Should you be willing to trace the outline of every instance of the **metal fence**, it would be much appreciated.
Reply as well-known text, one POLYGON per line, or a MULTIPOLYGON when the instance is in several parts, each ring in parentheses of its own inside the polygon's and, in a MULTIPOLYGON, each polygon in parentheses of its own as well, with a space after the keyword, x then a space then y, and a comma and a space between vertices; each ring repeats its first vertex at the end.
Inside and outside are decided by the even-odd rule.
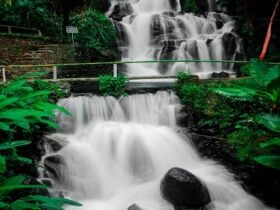
MULTIPOLYGON (((0 66, 0 68, 2 75, 2 79, 3 83, 7 83, 7 72, 11 69, 20 69, 25 68, 31 69, 44 68, 48 68, 52 69, 52 81, 69 80, 73 80, 77 79, 78 80, 79 78, 62 78, 58 78, 58 67, 62 67, 87 66, 108 65, 112 65, 112 75, 117 78, 118 70, 118 65, 127 64, 153 63, 199 63, 203 62, 214 63, 229 63, 242 64, 246 64, 250 62, 248 61, 241 61, 219 60, 149 60, 147 61, 119 61, 105 62, 83 63, 77 63, 55 64, 50 64, 28 65, 6 65, 0 66)), ((152 78, 167 78, 168 77, 162 76, 156 76, 152 78)), ((152 77, 139 77, 139 79, 146 78, 150 78, 152 77)), ((280 64, 280 63, 270 63, 273 64, 280 64)), ((84 79, 86 78, 81 78, 79 79, 84 79)), ((138 77, 134 77, 132 78, 136 78, 138 77)), ((97 78, 93 78, 91 79, 95 79, 97 78)))

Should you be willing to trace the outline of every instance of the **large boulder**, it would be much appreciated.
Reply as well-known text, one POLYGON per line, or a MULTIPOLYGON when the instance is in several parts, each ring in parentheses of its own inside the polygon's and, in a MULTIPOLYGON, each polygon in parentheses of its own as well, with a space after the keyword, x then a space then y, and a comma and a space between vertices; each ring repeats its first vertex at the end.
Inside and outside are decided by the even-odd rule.
POLYGON ((161 193, 163 198, 171 203, 178 209, 196 209, 203 208, 211 202, 210 194, 206 186, 201 180, 191 173, 183 169, 179 168, 171 168, 166 174, 162 180, 160 185, 161 193))

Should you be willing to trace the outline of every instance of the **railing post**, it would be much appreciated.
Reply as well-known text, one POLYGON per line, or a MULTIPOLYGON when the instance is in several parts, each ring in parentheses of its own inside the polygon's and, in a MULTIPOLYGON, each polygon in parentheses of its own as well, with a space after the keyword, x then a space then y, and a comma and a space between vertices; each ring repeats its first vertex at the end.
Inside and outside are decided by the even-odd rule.
POLYGON ((3 83, 6 83, 7 81, 6 75, 6 71, 4 66, 2 66, 1 69, 2 73, 3 83))
POLYGON ((53 80, 57 80, 57 66, 53 66, 52 70, 53 68, 53 80))
POLYGON ((117 69, 117 64, 113 64, 113 77, 117 77, 117 72, 118 74, 117 69))
POLYGON ((8 33, 11 34, 12 32, 11 26, 8 26, 8 33))

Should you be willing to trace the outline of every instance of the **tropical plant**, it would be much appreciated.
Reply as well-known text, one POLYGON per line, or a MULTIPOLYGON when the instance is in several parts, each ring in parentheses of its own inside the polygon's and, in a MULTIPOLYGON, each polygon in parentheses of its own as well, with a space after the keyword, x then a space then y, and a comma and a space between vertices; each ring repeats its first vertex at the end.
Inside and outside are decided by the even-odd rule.
POLYGON ((108 75, 104 75, 99 77, 99 88, 101 92, 104 96, 111 96, 118 97, 127 95, 125 88, 128 81, 129 80, 125 77, 121 75, 119 75, 116 77, 115 77, 108 75))
MULTIPOLYGON (((116 44, 116 30, 112 23, 106 16, 99 12, 91 9, 88 9, 77 15, 72 18, 72 24, 78 26, 79 32, 77 35, 78 49, 79 53, 79 57, 83 59, 83 61, 93 61, 97 60, 97 57, 104 57, 103 61, 107 57, 112 54, 112 49, 116 44), (108 56, 104 53, 107 52, 108 56)), ((114 57, 109 59, 114 60, 114 57)))
POLYGON ((18 140, 17 137, 30 137, 34 131, 41 129, 46 126, 48 127, 57 128, 57 126, 54 122, 55 116, 54 112, 55 110, 70 114, 63 108, 49 102, 49 97, 52 92, 49 90, 40 90, 34 89, 32 82, 28 82, 28 78, 41 75, 43 73, 36 73, 23 76, 7 84, 0 87, 0 166, 0 208, 6 210, 22 210, 31 209, 35 210, 46 209, 52 209, 61 210, 63 204, 78 206, 80 206, 79 203, 66 199, 46 196, 39 194, 32 194, 25 196, 13 196, 15 192, 31 189, 46 189, 46 186, 39 184, 26 184, 25 181, 30 177, 26 175, 27 172, 23 172, 19 173, 18 168, 22 165, 24 165, 26 171, 32 166, 33 160, 28 157, 19 155, 23 147, 25 147, 33 143, 31 140, 18 140))
MULTIPOLYGON (((259 104, 262 108, 262 114, 256 113, 244 120, 241 122, 247 122, 246 126, 236 126, 238 130, 234 132, 240 133, 247 129, 258 133, 263 132, 259 136, 249 140, 251 143, 246 143, 241 139, 238 140, 243 142, 243 146, 237 146, 238 153, 241 153, 251 159, 261 164, 275 168, 280 169, 280 156, 279 151, 280 139, 279 135, 280 131, 280 118, 278 114, 279 113, 280 97, 280 66, 276 65, 272 66, 266 63, 254 60, 243 69, 249 74, 249 79, 242 82, 237 86, 225 88, 214 88, 213 91, 221 96, 229 98, 234 101, 247 101, 259 104), (250 147, 250 151, 245 149, 250 147), (251 151, 259 151, 255 153, 251 151), (254 128, 252 129, 252 124, 254 128), (263 128, 259 126, 263 126, 263 128)), ((235 146, 240 143, 234 142, 235 146)))

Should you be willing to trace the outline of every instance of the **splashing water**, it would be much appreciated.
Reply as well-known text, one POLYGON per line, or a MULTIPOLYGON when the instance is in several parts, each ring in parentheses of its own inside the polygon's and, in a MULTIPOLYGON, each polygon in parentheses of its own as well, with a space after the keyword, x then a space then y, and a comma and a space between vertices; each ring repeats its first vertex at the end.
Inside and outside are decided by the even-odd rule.
MULTIPOLYGON (((119 0, 112 0, 110 9, 107 15, 113 19, 119 33, 119 47, 122 53, 122 61, 145 60, 235 60, 236 56, 243 55, 242 43, 235 31, 234 21, 228 16, 224 14, 212 12, 208 13, 206 17, 196 15, 192 13, 181 13, 181 6, 179 0, 141 0, 137 1, 129 0, 125 1, 119 0)), ((202 78, 207 78, 211 73, 225 71, 229 73, 233 73, 233 65, 228 63, 167 63, 153 64, 149 63, 137 64, 128 64, 126 67, 126 72, 129 76, 174 75, 178 71, 186 71, 198 75, 202 78)), ((215 0, 208 0, 209 11, 214 11, 215 0)))
POLYGON ((60 177, 54 180, 54 190, 64 191, 67 196, 81 202, 84 206, 78 209, 85 210, 124 210, 135 203, 145 210, 173 210, 172 205, 161 198, 159 188, 160 180, 171 167, 180 167, 188 170, 205 182, 210 192, 215 210, 264 210, 268 209, 259 201, 244 191, 225 168, 212 161, 200 158, 187 137, 179 135, 176 131, 176 115, 181 106, 177 97, 171 92, 158 92, 154 94, 131 95, 117 100, 111 97, 100 97, 96 96, 86 97, 74 97, 62 100, 58 103, 64 106, 71 112, 73 116, 58 115, 58 121, 62 129, 60 135, 70 143, 58 152, 51 152, 45 156, 59 155, 64 158, 59 168, 60 177))

